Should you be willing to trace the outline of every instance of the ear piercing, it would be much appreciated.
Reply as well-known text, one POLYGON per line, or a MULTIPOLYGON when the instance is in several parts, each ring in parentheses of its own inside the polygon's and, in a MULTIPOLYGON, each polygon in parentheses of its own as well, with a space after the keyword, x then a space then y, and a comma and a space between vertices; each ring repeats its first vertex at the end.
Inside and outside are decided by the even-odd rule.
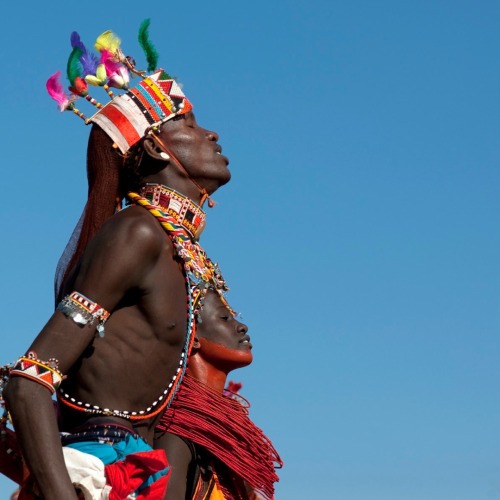
POLYGON ((162 151, 160 154, 160 157, 166 161, 170 159, 170 157, 166 152, 162 151))

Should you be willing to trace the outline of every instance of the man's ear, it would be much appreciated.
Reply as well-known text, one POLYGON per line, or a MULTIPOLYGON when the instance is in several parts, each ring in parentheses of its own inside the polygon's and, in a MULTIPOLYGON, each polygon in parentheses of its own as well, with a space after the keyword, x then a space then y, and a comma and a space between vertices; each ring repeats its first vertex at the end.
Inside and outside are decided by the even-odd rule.
POLYGON ((143 140, 143 148, 146 154, 147 154, 154 159, 165 162, 170 159, 169 155, 162 149, 152 137, 146 136, 143 140))

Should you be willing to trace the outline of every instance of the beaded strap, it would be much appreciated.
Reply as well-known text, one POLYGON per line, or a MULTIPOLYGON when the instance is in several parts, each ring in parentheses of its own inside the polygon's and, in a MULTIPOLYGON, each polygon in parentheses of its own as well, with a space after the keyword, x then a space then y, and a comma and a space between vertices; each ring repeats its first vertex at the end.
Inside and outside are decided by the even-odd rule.
POLYGON ((104 324, 111 314, 96 302, 94 302, 75 290, 72 293, 63 298, 57 307, 57 309, 78 324, 84 326, 88 324, 91 325, 97 318, 98 324, 96 328, 100 337, 104 336, 104 324))
POLYGON ((58 362, 55 358, 51 358, 48 362, 39 360, 34 352, 30 351, 26 357, 20 357, 11 370, 9 376, 22 376, 38 383, 50 390, 52 394, 57 390, 63 379, 63 375, 58 369, 58 362))

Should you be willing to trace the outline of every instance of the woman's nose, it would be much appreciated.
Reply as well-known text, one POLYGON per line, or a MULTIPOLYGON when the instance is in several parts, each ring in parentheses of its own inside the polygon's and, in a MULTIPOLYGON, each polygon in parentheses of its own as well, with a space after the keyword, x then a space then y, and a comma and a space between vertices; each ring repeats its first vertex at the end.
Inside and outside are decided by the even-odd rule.
POLYGON ((237 329, 238 333, 242 333, 245 334, 248 332, 248 328, 247 325, 242 323, 238 322, 238 326, 237 329))

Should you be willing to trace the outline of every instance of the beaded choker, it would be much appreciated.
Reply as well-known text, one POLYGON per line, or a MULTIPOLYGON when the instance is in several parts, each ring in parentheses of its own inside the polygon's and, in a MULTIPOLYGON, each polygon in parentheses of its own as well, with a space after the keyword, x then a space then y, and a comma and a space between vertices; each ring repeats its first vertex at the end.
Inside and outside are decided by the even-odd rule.
POLYGON ((139 195, 147 199, 153 205, 159 208, 161 211, 170 215, 186 230, 193 239, 197 240, 205 227, 206 219, 206 214, 201 208, 190 199, 172 189, 160 184, 156 184, 148 183, 140 189, 139 195))

